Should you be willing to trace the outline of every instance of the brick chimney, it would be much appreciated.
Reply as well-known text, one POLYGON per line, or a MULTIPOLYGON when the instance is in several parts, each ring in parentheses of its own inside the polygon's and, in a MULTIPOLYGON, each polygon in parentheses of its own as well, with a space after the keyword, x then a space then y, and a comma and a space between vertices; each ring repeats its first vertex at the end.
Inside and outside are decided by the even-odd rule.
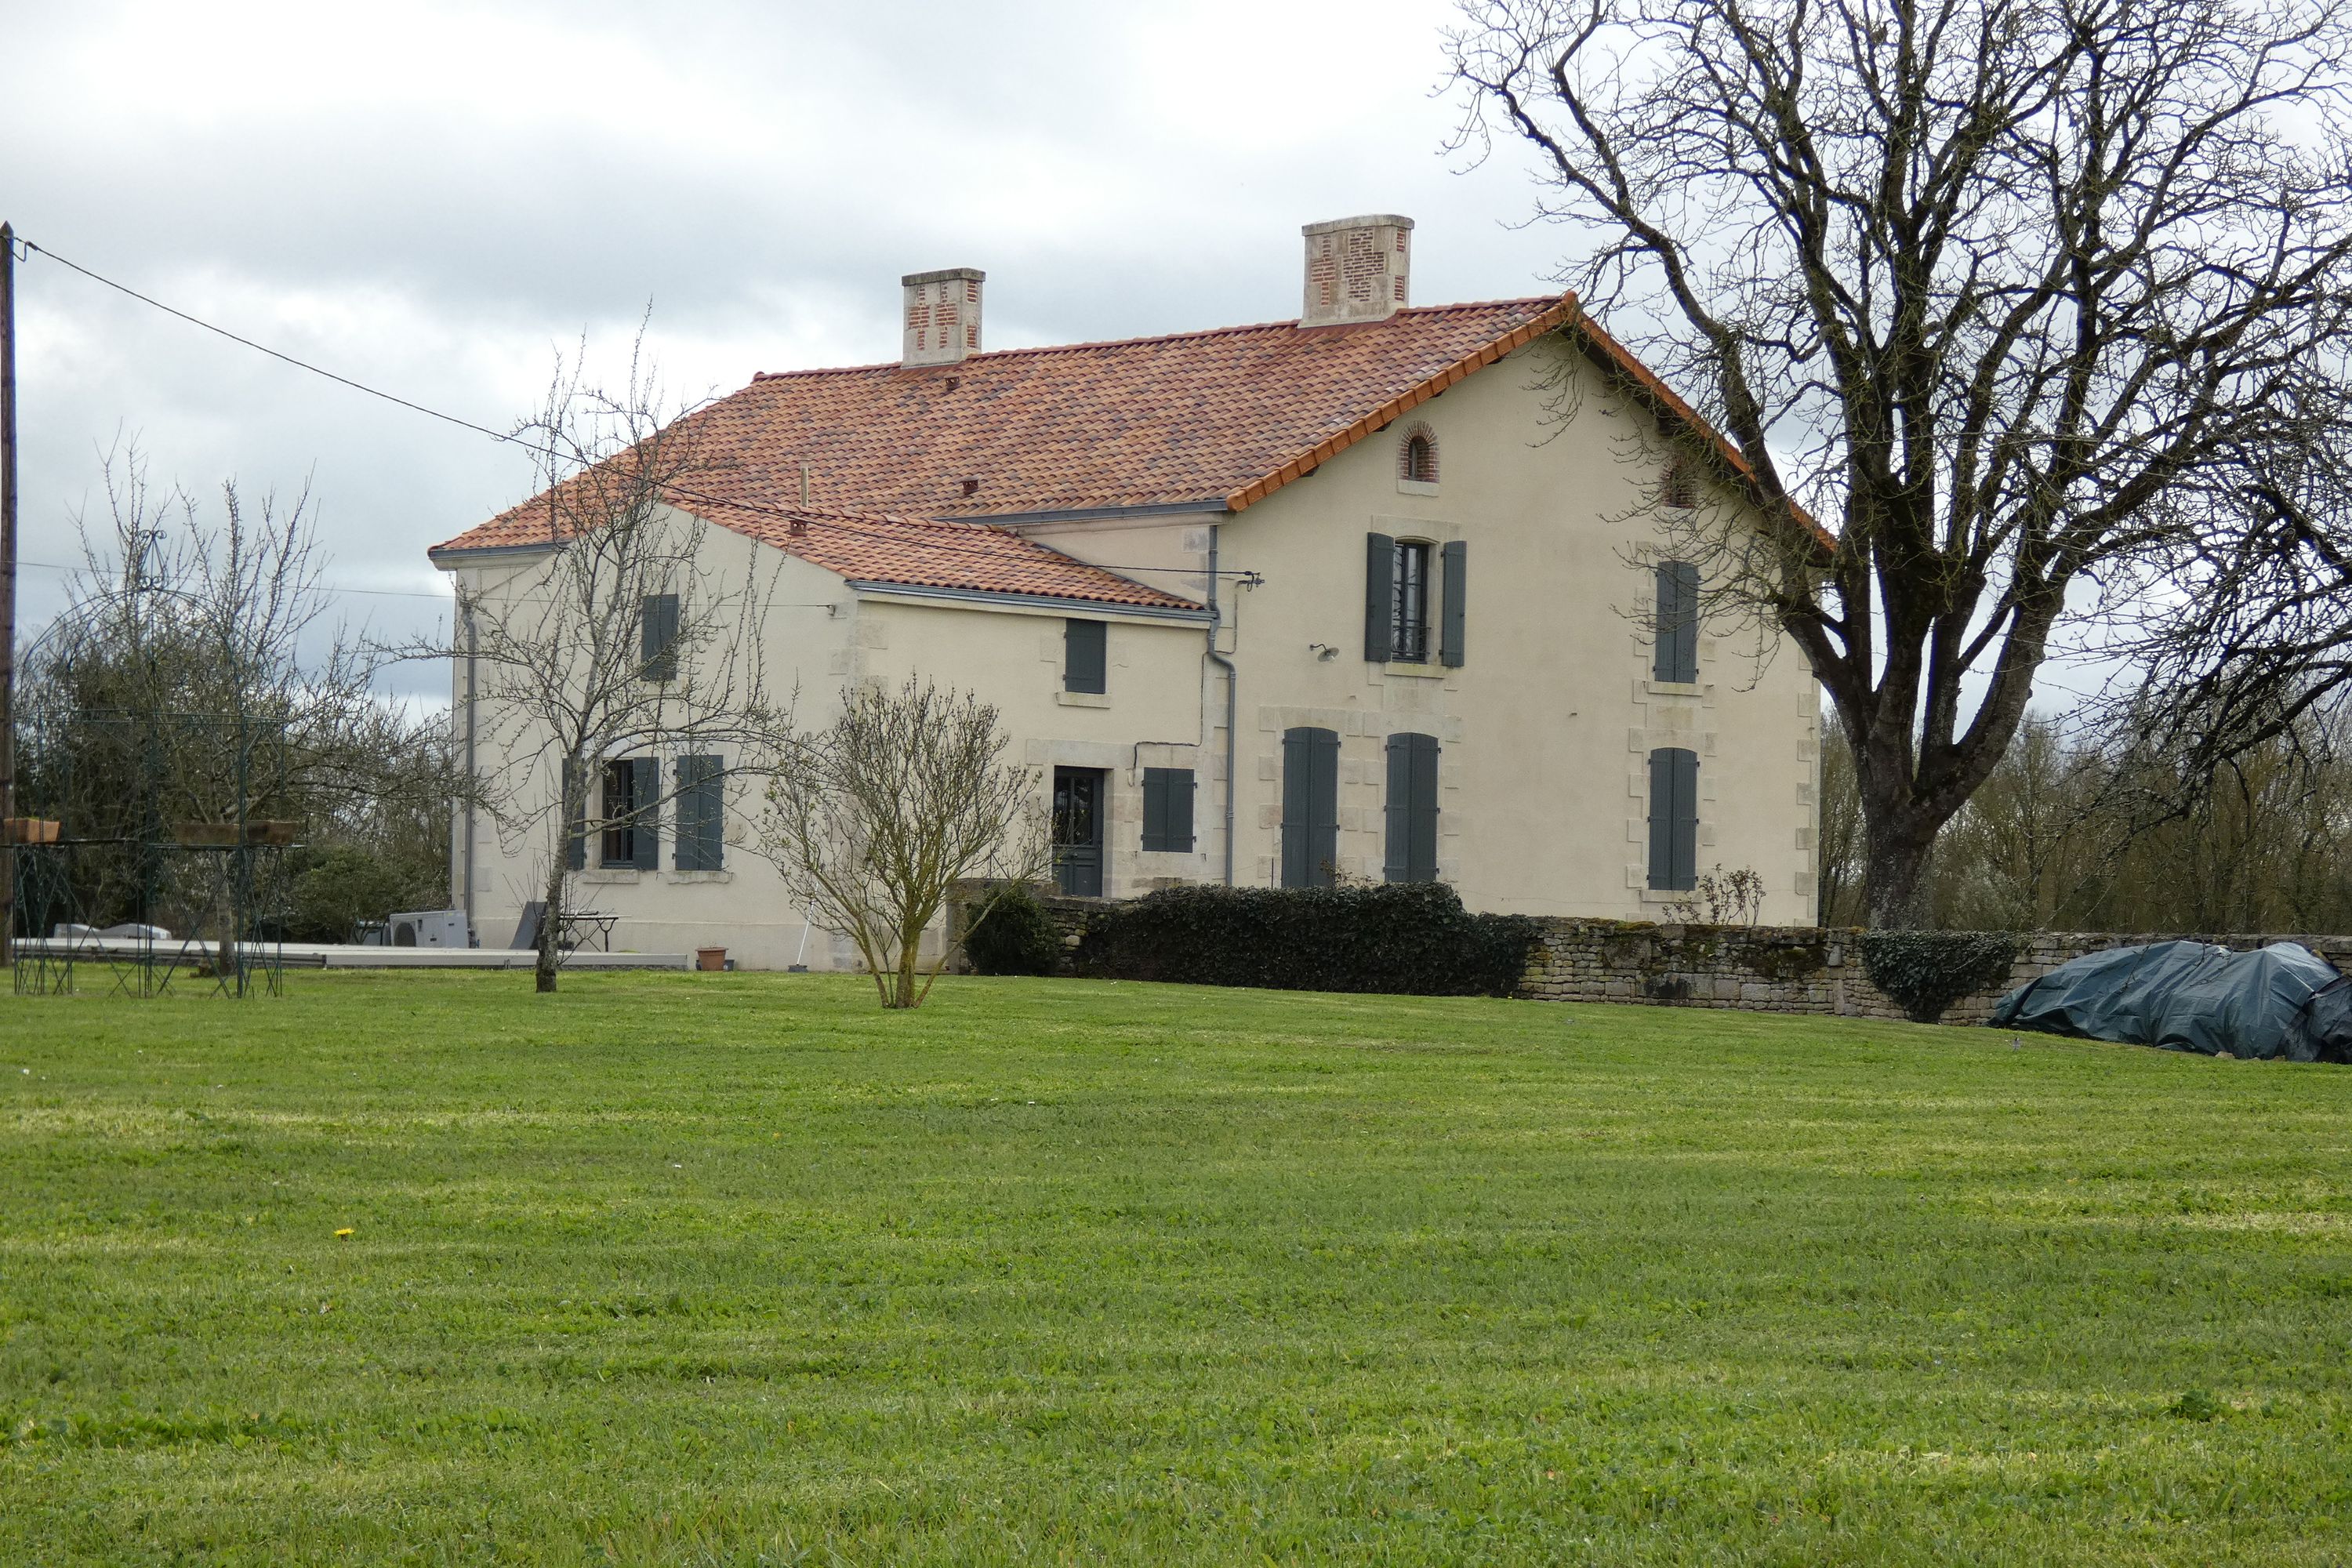
POLYGON ((981 351, 982 271, 966 267, 907 275, 902 278, 904 313, 902 364, 911 366, 953 363, 981 351))
POLYGON ((1411 218, 1394 215, 1369 215, 1305 225, 1305 292, 1302 328, 1383 320, 1409 303, 1409 235, 1414 226, 1411 218))

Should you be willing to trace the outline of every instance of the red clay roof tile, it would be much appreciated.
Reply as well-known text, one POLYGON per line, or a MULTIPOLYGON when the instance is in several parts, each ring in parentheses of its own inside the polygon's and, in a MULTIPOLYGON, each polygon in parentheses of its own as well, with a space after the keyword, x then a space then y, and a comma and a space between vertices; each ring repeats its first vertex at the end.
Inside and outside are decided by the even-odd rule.
MULTIPOLYGON (((1142 339, 996 352, 939 366, 881 365, 758 375, 751 385, 689 416, 698 466, 686 509, 815 559, 818 547, 880 580, 1051 594, 1079 585, 1077 562, 1039 547, 980 545, 973 523, 934 536, 909 517, 966 520, 1159 506, 1241 510, 1467 375, 1556 327, 1578 330, 1589 354, 1634 380, 1664 415, 1688 422, 1744 478, 1748 466, 1680 400, 1579 312, 1572 295, 1403 310, 1383 321, 1308 329, 1286 321, 1142 339), (800 497, 806 464, 814 546, 765 527, 800 497), (945 552, 959 563, 927 564, 924 555, 945 552)), ((436 548, 434 553, 533 543, 545 538, 544 510, 527 502, 436 548)), ((1075 596, 1152 604, 1168 596, 1086 567, 1146 599, 1116 599, 1101 583, 1075 596)))

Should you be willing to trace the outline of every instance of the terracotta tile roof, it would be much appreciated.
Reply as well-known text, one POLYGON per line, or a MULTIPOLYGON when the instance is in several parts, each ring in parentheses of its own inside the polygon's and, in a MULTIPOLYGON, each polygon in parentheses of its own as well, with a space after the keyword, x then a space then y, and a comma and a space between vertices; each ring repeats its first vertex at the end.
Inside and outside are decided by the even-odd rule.
MULTIPOLYGON (((880 365, 770 374, 689 416, 698 463, 689 510, 733 501, 768 509, 797 503, 805 463, 812 501, 836 516, 885 514, 900 529, 908 517, 974 519, 1158 506, 1244 510, 1462 379, 1549 330, 1580 328, 1588 353, 1634 378, 1665 416, 1689 421, 1745 477, 1739 456, 1562 296, 1402 310, 1384 321, 1308 329, 1286 321, 1152 338, 988 353, 946 366, 880 365)), ((527 502, 436 548, 436 552, 530 543, 544 538, 544 512, 527 502)))
POLYGON ((693 500, 685 507, 712 523, 772 545, 852 581, 912 587, 1013 594, 1147 609, 1194 610, 1200 606, 986 523, 792 509, 749 509, 738 505, 693 500))
MULTIPOLYGON (((1383 322, 1305 330, 1285 322, 1120 342, 987 353, 951 365, 908 368, 895 364, 769 374, 694 414, 698 489, 723 499, 783 504, 798 500, 801 463, 809 465, 812 501, 845 512, 961 518, 1182 503, 1220 506, 1357 422, 1363 416, 1564 306, 1555 298, 1405 310, 1383 322)), ((523 542, 544 536, 525 505, 438 546, 445 551, 523 542)))

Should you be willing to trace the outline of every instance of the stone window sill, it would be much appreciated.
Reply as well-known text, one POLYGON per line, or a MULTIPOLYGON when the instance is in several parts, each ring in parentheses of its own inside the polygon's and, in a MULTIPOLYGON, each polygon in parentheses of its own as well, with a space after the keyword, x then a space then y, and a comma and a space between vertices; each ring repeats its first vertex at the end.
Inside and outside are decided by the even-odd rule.
POLYGON ((668 884, 730 883, 735 878, 731 870, 678 870, 673 869, 663 874, 661 880, 668 884))
POLYGON ((1400 478, 1395 481, 1397 493, 1418 496, 1435 497, 1441 492, 1437 482, 1414 480, 1400 478))
POLYGON ((1694 698, 1705 698, 1709 689, 1704 682, 1663 682, 1648 679, 1643 683, 1645 693, 1656 696, 1677 696, 1694 698))
POLYGON ((638 869, 626 868, 592 868, 576 874, 582 882, 593 885, 615 885, 635 884, 640 880, 641 873, 638 869))
POLYGON ((1388 676, 1431 679, 1443 679, 1454 672, 1455 667, 1447 667, 1438 660, 1422 662, 1391 661, 1381 666, 1381 672, 1388 676))
POLYGON ((1108 693, 1091 693, 1063 690, 1055 695, 1058 704, 1068 707, 1106 709, 1111 705, 1108 693))

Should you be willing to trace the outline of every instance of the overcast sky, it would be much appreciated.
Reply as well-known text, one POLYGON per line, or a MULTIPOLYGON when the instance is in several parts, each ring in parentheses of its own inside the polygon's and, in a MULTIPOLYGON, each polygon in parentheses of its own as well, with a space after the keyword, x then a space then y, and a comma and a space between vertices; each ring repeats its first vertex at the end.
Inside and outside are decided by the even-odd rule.
MULTIPOLYGON (((0 3, 7 121, 0 141, 0 212, 26 237, 191 313, 356 378, 500 429, 529 409, 559 344, 622 350, 649 302, 654 346, 673 393, 730 391, 760 371, 895 359, 900 274, 965 264, 987 270, 991 348, 1138 335, 1296 316, 1303 222, 1374 210, 1415 216, 1416 303, 1513 296, 1549 289, 1563 236, 1522 226, 1533 190, 1516 160, 1475 168, 1443 149, 1459 106, 1442 95, 1445 0, 1206 3, 1149 8, 1093 4, 546 5, 0 3)), ((99 455, 121 432, 140 437, 158 479, 288 491, 310 482, 330 547, 349 612, 396 629, 430 622, 438 580, 423 552, 528 493, 529 462, 510 449, 322 382, 187 326, 37 258, 19 269, 23 556, 35 563, 74 561, 73 516, 96 503, 99 455)), ((21 621, 36 626, 60 603, 58 572, 26 569, 21 621)))

